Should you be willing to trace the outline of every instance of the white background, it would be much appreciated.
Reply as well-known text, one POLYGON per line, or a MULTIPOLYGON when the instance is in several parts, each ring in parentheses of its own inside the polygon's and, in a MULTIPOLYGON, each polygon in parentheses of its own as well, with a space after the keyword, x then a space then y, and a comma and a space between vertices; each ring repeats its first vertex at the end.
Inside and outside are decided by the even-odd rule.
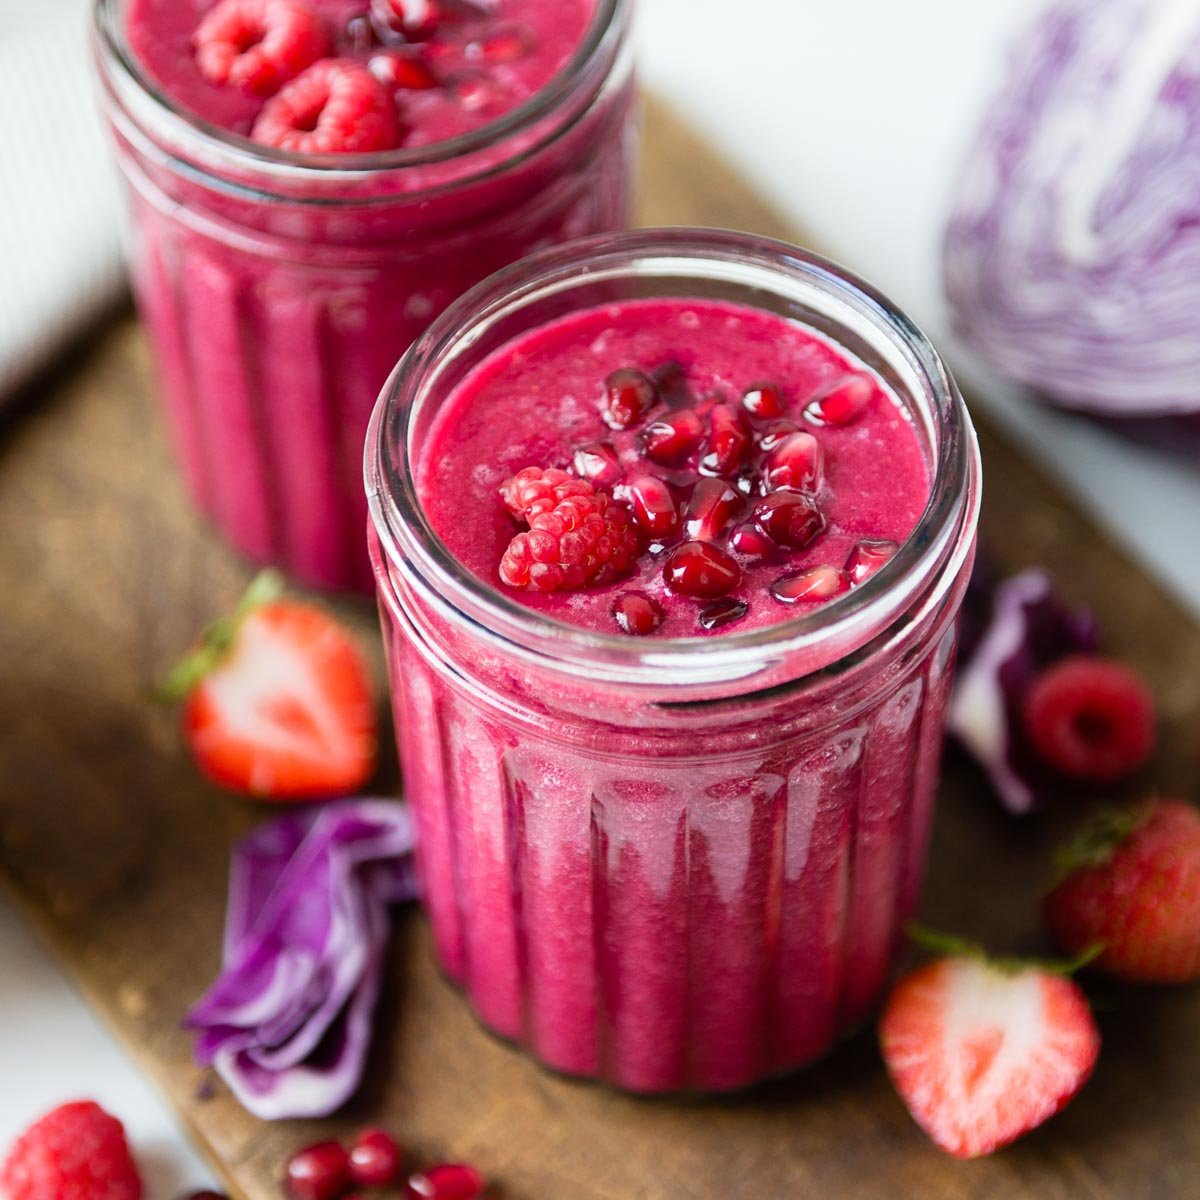
MULTIPOLYGON (((981 102, 1002 71, 1006 39, 1039 0, 642 0, 642 65, 646 84, 681 110, 821 248, 875 281, 945 345, 946 325, 937 282, 937 241, 954 167, 981 102)), ((204 1176, 159 1102, 133 1072, 11 911, 0 905, 0 1148, 39 1112, 63 1100, 86 1095, 100 1099, 127 1122, 150 1173, 148 1200, 170 1200, 183 1184, 198 1185, 204 1176)), ((1200 558, 1192 531, 1200 506, 1200 476, 1137 451, 1086 425, 1030 406, 956 357, 956 363, 1010 427, 1094 505, 1098 513, 1200 613, 1200 558)), ((45 11, 51 0, 0 0, 0 33, 45 11)), ((59 7, 81 6, 81 0, 52 0, 59 7)))

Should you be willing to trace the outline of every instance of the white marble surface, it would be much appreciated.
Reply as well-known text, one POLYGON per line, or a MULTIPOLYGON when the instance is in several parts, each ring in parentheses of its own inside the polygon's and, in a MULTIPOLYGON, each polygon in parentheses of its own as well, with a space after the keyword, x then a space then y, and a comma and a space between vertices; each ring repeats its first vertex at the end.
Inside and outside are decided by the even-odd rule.
MULTIPOLYGON (((937 283, 936 240, 953 166, 979 104, 1001 66, 1004 39, 1038 0, 1006 0, 1002 5, 958 0, 841 0, 831 5, 787 0, 642 0, 643 73, 647 83, 703 127, 726 154, 826 250, 876 281, 941 340, 947 329, 937 283)), ((156 1096, 146 1087, 13 914, 0 904, 0 1145, 39 1112, 65 1099, 91 1094, 107 1104, 127 1122, 152 1178, 147 1200, 169 1200, 183 1184, 198 1184, 204 1175, 156 1096)), ((1084 425, 1031 407, 1010 391, 981 376, 972 379, 1012 429, 1059 472, 1200 614, 1200 553, 1190 532, 1200 511, 1200 478, 1084 425)), ((81 9, 81 0, 0 0, 0 36, 49 6, 81 9)))

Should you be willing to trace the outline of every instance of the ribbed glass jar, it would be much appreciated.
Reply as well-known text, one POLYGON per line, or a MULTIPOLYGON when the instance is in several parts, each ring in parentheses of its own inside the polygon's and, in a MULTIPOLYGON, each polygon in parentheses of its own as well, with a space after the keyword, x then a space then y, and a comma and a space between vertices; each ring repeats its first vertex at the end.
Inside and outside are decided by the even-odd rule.
POLYGON ((903 925, 918 903, 937 783, 960 604, 973 558, 980 480, 977 444, 959 394, 932 347, 904 317, 864 285, 826 262, 775 242, 684 229, 597 239, 540 256, 477 288, 434 325, 397 368, 374 415, 365 457, 374 555, 407 796, 417 816, 425 900, 441 962, 491 1029, 526 1046, 552 1068, 643 1092, 732 1090, 811 1062, 868 1017, 889 975, 903 925), (909 409, 929 457, 933 491, 918 529, 890 562, 864 586, 808 615, 738 635, 671 640, 620 638, 561 624, 531 611, 465 571, 432 533, 413 482, 414 461, 439 402, 491 351, 569 310, 646 296, 715 297, 788 315, 833 339, 879 376, 909 409))
POLYGON ((566 70, 524 106, 473 133, 421 148, 368 155, 298 155, 275 150, 206 124, 181 108, 149 78, 126 44, 123 0, 96 0, 94 43, 104 102, 129 200, 129 246, 135 294, 152 343, 180 462, 194 500, 247 558, 280 565, 310 586, 370 591, 371 579, 362 533, 367 517, 360 480, 362 444, 372 407, 397 358, 447 305, 486 276, 531 252, 575 237, 626 227, 634 143, 629 0, 601 0, 588 38, 566 70))

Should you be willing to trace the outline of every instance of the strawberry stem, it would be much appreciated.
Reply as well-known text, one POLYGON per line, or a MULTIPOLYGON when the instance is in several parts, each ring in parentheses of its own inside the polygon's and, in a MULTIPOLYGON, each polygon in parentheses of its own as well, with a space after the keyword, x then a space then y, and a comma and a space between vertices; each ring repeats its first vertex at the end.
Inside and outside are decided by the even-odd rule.
POLYGON ((1048 960, 1015 956, 992 956, 981 943, 955 935, 933 930, 916 923, 909 923, 906 927, 907 936, 916 945, 938 956, 976 959, 1004 972, 1014 974, 1029 970, 1038 970, 1057 975, 1071 976, 1094 961, 1106 949, 1102 943, 1092 945, 1072 960, 1048 960))
POLYGON ((283 577, 274 570, 266 570, 259 573, 252 581, 232 614, 215 620, 203 632, 196 648, 179 660, 154 692, 154 698, 161 703, 173 703, 186 698, 222 661, 235 639, 242 622, 254 611, 280 598, 284 589, 283 577))
POLYGON ((1060 879, 1078 869, 1101 867, 1107 863, 1118 846, 1148 818, 1151 805, 1139 804, 1124 810, 1108 810, 1103 812, 1056 853, 1055 860, 1060 879))

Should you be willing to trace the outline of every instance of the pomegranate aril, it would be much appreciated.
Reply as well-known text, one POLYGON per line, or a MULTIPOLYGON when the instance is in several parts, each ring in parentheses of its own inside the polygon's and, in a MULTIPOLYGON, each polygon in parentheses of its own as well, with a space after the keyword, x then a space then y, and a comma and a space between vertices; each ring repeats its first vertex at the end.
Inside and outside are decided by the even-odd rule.
POLYGON ((349 1174, 352 1182, 363 1187, 378 1188, 389 1186, 398 1178, 402 1162, 402 1153, 396 1141, 385 1130, 369 1129, 360 1134, 349 1152, 349 1174))
POLYGON ((788 604, 803 602, 816 602, 828 600, 847 591, 849 584, 843 572, 833 566, 819 566, 801 572, 781 577, 771 585, 771 593, 778 601, 788 604))
POLYGON ((765 464, 765 483, 768 491, 785 489, 813 492, 820 490, 824 476, 824 458, 821 446, 811 434, 797 431, 783 440, 770 454, 765 464))
POLYGON ((870 379, 860 374, 844 380, 830 390, 813 400, 805 409, 805 417, 814 424, 829 426, 848 426, 861 415, 870 401, 874 388, 870 379))
POLYGON ((612 487, 622 478, 623 472, 616 449, 610 442, 593 442, 580 447, 574 452, 573 463, 576 473, 582 478, 599 487, 612 487))
POLYGON ((745 523, 737 527, 730 536, 730 547, 738 553, 749 558, 763 558, 775 549, 775 544, 753 523, 745 523))
POLYGON ((745 507, 745 501, 740 494, 721 479, 709 478, 698 481, 694 488, 688 505, 685 522, 686 537, 694 540, 709 541, 715 540, 745 507))
POLYGON ((438 88, 441 84, 428 64, 421 59, 408 55, 383 53, 372 56, 367 67, 380 83, 393 90, 429 90, 438 88))
POLYGON ((658 392, 654 382, 643 372, 630 368, 623 368, 612 373, 606 381, 606 390, 604 418, 612 429, 627 429, 637 424, 658 401, 658 392))
POLYGON ((844 570, 851 584, 858 585, 864 582, 872 576, 893 557, 898 549, 897 543, 889 540, 862 540, 854 547, 847 560, 844 570))
POLYGON ((747 412, 754 416, 764 418, 776 418, 782 416, 785 408, 782 391, 777 385, 762 382, 743 394, 742 403, 747 412))
POLYGON ((336 1200, 345 1190, 349 1181, 349 1160, 345 1149, 336 1142, 328 1141, 309 1146, 296 1153, 287 1164, 286 1181, 289 1194, 297 1200, 336 1200))
POLYGON ((648 425, 641 434, 641 445, 646 457, 661 465, 675 465, 685 459, 698 447, 704 436, 704 427, 700 416, 692 409, 680 409, 665 414, 648 425))
POLYGON ((779 491, 770 494, 758 502, 755 508, 755 520, 760 530, 777 544, 795 549, 802 549, 811 544, 824 528, 824 518, 815 500, 805 492, 779 491))
POLYGON ((742 570, 736 560, 723 550, 708 542, 690 541, 682 544, 673 551, 664 568, 664 579, 670 590, 694 598, 716 598, 727 595, 738 587, 742 578, 742 570))
POLYGON ((372 10, 376 17, 390 27, 401 31, 408 37, 426 37, 435 30, 441 18, 439 0, 372 0, 372 10))
POLYGON ((653 475, 641 475, 618 488, 620 495, 630 504, 636 522, 648 541, 661 541, 673 535, 678 529, 680 518, 679 508, 671 486, 665 481, 653 475))
POLYGON ((629 592, 617 597, 613 605, 613 616, 622 632, 631 636, 645 636, 653 632, 661 623, 663 616, 662 608, 646 594, 638 592, 629 592))
POLYGON ((533 31, 527 26, 519 24, 512 24, 501 27, 490 33, 485 37, 469 44, 466 52, 468 58, 493 64, 513 62, 529 55, 535 47, 536 41, 533 31))
POLYGON ((412 1200, 478 1200, 484 1193, 485 1181, 481 1173, 473 1167, 463 1164, 444 1164, 414 1175, 408 1180, 407 1191, 412 1200))
POLYGON ((699 622, 707 630, 712 630, 732 623, 744 617, 748 611, 748 606, 745 602, 732 599, 726 599, 705 607, 699 615, 699 622))
POLYGON ((761 428, 758 434, 758 447, 764 453, 770 453, 791 435, 799 431, 799 427, 794 422, 780 419, 761 428))
POLYGON ((454 95, 466 110, 473 112, 481 112, 499 105, 501 98, 501 92, 496 82, 481 74, 469 74, 456 79, 452 88, 454 95))
POLYGON ((713 408, 711 415, 711 429, 704 456, 701 462, 701 470, 707 475, 724 476, 736 474, 744 461, 751 444, 751 438, 744 426, 739 412, 730 406, 722 404, 713 408))
POLYGON ((661 366, 651 373, 658 396, 668 407, 677 408, 693 406, 693 395, 687 380, 686 372, 680 363, 672 361, 661 366))

